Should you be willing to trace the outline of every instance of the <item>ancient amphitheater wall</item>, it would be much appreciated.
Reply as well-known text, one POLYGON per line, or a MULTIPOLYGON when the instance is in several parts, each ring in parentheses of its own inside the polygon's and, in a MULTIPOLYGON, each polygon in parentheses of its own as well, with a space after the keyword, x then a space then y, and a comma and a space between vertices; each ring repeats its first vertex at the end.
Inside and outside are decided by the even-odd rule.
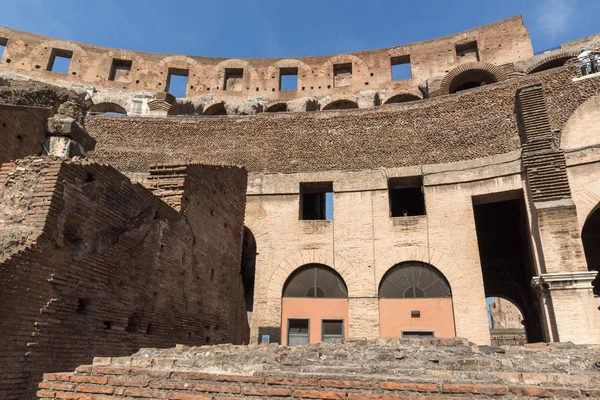
POLYGON ((337 55, 278 59, 229 59, 191 56, 154 54, 108 48, 54 39, 0 27, 0 39, 6 46, 0 62, 0 71, 20 73, 41 81, 64 84, 85 84, 100 90, 155 93, 169 90, 169 80, 172 75, 187 76, 186 97, 208 97, 213 100, 263 98, 267 100, 289 100, 302 97, 318 97, 337 96, 371 90, 397 91, 417 89, 420 83, 432 77, 444 75, 456 66, 466 62, 479 61, 500 65, 527 59, 533 55, 529 34, 518 16, 481 27, 436 39, 389 48, 337 55), (392 65, 410 63, 410 75, 401 80, 392 80, 392 65), (55 56, 71 58, 67 73, 51 72, 55 56), (281 75, 297 75, 297 90, 281 90, 281 75))

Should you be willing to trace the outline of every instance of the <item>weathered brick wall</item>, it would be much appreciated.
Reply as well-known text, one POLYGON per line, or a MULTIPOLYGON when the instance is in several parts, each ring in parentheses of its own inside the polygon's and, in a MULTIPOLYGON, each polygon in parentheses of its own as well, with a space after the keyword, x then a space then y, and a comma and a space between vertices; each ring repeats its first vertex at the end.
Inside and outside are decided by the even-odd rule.
POLYGON ((4 104, 0 104, 0 163, 25 157, 31 155, 41 154, 43 144, 45 137, 44 124, 47 118, 52 115, 52 111, 48 108, 41 108, 18 106, 4 104))
POLYGON ((386 89, 392 92, 410 89, 416 90, 420 82, 434 75, 443 75, 464 61, 456 52, 456 45, 477 41, 479 57, 481 61, 499 65, 529 58, 533 53, 528 31, 524 26, 520 15, 460 33, 431 40, 382 49, 337 55, 306 57, 294 59, 232 59, 137 52, 115 49, 50 38, 0 27, 0 39, 7 39, 7 44, 0 63, 0 70, 22 73, 43 81, 69 83, 90 84, 102 89, 121 92, 161 92, 166 89, 169 67, 188 71, 187 97, 209 96, 216 100, 232 98, 245 99, 249 96, 280 100, 319 95, 340 96, 353 99, 355 93, 368 90, 386 89), (46 71, 54 49, 72 52, 72 61, 67 75, 46 71), (391 57, 410 56, 412 79, 392 81, 391 57), (279 89, 280 68, 298 68, 298 91, 283 91, 279 89), (352 75, 347 86, 335 87, 333 64, 352 63, 352 75), (131 70, 126 76, 113 80, 109 80, 113 59, 131 61, 131 70), (230 84, 229 90, 225 90, 225 68, 244 69, 243 77, 234 85, 230 84))
POLYGON ((89 116, 86 120, 86 129, 99 142, 92 155, 95 159, 112 164, 121 171, 132 172, 146 171, 150 164, 171 162, 176 160, 239 164, 254 172, 298 172, 361 169, 455 162, 506 153, 520 148, 515 96, 518 88, 538 82, 543 84, 552 129, 561 129, 573 111, 600 88, 600 79, 572 82, 576 69, 572 65, 455 94, 414 103, 390 105, 368 110, 346 110, 315 113, 261 114, 255 117, 201 118, 148 118, 89 116))
POLYGON ((97 355, 125 355, 144 347, 164 347, 179 343, 198 344, 248 341, 248 334, 241 279, 239 275, 245 199, 246 175, 242 168, 195 166, 187 168, 181 215, 140 185, 133 184, 124 176, 111 167, 81 162, 63 163, 40 157, 2 166, 2 224, 11 219, 32 228, 24 240, 15 233, 1 244, 12 248, 0 257, 0 314, 0 397, 11 399, 31 399, 43 372, 71 369, 97 355), (19 247, 12 244, 15 238, 25 242, 19 247), (22 193, 18 199, 6 193, 22 193), (24 221, 17 221, 20 215, 27 215, 24 221))
POLYGON ((87 400, 98 399, 128 399, 211 400, 240 398, 287 399, 416 400, 551 398, 598 398, 600 391, 596 373, 592 369, 570 367, 560 372, 551 369, 579 353, 587 360, 593 359, 595 350, 583 348, 558 349, 544 345, 526 348, 512 347, 504 354, 484 354, 477 347, 457 346, 456 342, 440 341, 433 346, 425 341, 414 340, 410 342, 389 342, 331 343, 299 347, 239 348, 223 347, 216 351, 212 348, 169 349, 167 354, 152 354, 151 348, 132 357, 112 358, 95 358, 93 365, 79 366, 74 373, 59 373, 45 374, 37 395, 44 400, 57 398, 87 400), (261 371, 257 371, 248 364, 248 370, 229 370, 216 365, 230 365, 236 362, 224 359, 235 354, 240 359, 262 365, 261 371), (350 349, 358 354, 347 354, 350 349), (416 365, 408 369, 407 364, 416 365))

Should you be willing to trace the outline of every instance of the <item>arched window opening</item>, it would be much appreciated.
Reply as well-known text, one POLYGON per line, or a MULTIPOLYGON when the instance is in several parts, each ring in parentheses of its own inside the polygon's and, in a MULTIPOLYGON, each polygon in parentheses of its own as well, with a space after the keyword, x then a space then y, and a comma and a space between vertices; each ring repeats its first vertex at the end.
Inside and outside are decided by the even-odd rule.
POLYGON ((95 104, 88 109, 88 112, 93 113, 102 113, 108 115, 114 115, 118 116, 127 115, 127 111, 121 106, 117 104, 108 102, 101 103, 95 104))
POLYGON ((283 297, 304 298, 348 298, 348 293, 346 285, 341 276, 335 271, 329 267, 321 264, 308 264, 295 271, 288 279, 283 290, 283 297))
POLYGON ((399 94, 391 97, 383 103, 386 104, 399 103, 410 102, 414 101, 421 100, 418 96, 406 93, 402 93, 404 94, 399 94))
MULTIPOLYGON (((587 263, 589 271, 600 271, 600 208, 597 207, 590 215, 585 222, 582 232, 582 240, 587 263)), ((592 284, 594 289, 594 295, 597 299, 600 307, 600 278, 596 277, 592 284)))
POLYGON ((284 112, 288 111, 287 108, 287 104, 285 103, 278 103, 271 106, 266 109, 266 112, 284 112))
POLYGON ((479 70, 468 70, 463 72, 454 78, 450 84, 449 92, 450 94, 465 90, 494 83, 498 81, 496 77, 491 73, 487 71, 483 70, 479 70))
POLYGON ((379 290, 379 298, 446 298, 451 297, 450 285, 444 276, 436 269, 427 263, 419 262, 403 262, 395 266, 386 273, 381 282, 379 290))
POLYGON ((204 115, 227 115, 227 112, 225 108, 224 103, 218 103, 210 106, 204 111, 204 115))
POLYGON ((355 102, 350 100, 338 100, 328 104, 324 107, 323 106, 323 110, 332 110, 351 109, 357 109, 359 105, 355 102))
POLYGON ((512 345, 521 345, 527 342, 527 338, 525 328, 524 314, 516 303, 509 299, 501 297, 486 297, 486 304, 490 329, 491 342, 493 346, 512 345))
POLYGON ((529 72, 530 74, 539 72, 547 70, 564 66, 567 61, 571 58, 570 56, 566 56, 564 57, 559 58, 551 60, 550 60, 539 65, 529 72))
POLYGON ((254 236, 250 230, 245 227, 244 231, 242 253, 240 274, 242 275, 242 279, 246 309, 247 312, 253 312, 253 307, 254 290, 255 278, 256 255, 257 253, 256 242, 254 236))

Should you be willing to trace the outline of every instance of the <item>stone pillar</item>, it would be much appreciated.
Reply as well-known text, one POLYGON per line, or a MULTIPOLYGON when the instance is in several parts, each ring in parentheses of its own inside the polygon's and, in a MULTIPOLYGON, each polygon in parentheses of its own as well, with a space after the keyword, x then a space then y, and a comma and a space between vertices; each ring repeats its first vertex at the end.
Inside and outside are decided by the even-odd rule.
POLYGON ((533 236, 537 242, 538 276, 533 277, 532 284, 538 289, 547 328, 547 341, 571 341, 575 343, 587 344, 600 343, 600 321, 596 315, 592 284, 596 272, 588 272, 581 239, 575 204, 572 199, 566 169, 566 163, 563 151, 557 146, 552 134, 543 89, 540 83, 519 90, 517 96, 520 112, 523 143, 522 161, 526 179, 526 188, 531 206, 533 236))
POLYGON ((85 130, 81 122, 83 119, 83 114, 79 105, 70 100, 60 105, 57 114, 47 120, 45 129, 46 131, 46 136, 42 153, 68 159, 76 156, 81 157, 85 157, 89 151, 94 149, 96 142, 85 130))
POLYGON ((574 343, 585 344, 600 343, 600 326, 591 284, 597 275, 597 271, 587 271, 583 272, 567 272, 543 274, 533 279, 533 283, 538 290, 546 308, 550 310, 550 323, 552 330, 550 340, 555 341, 570 341, 574 343))

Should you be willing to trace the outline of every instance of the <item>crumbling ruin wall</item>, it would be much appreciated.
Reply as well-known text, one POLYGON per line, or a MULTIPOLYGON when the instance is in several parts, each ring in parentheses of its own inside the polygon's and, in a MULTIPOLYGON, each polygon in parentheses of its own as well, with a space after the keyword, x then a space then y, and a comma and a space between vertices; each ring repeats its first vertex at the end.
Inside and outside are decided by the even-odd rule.
POLYGON ((45 136, 44 124, 48 117, 52 115, 51 109, 0 104, 0 163, 25 157, 31 155, 41 154, 45 136))
POLYGON ((566 343, 548 346, 541 344, 525 347, 505 347, 475 346, 463 339, 403 339, 382 341, 340 341, 293 347, 271 345, 267 347, 218 346, 161 350, 145 349, 130 357, 94 359, 93 365, 79 366, 74 373, 46 374, 37 395, 44 400, 59 398, 92 399, 123 399, 142 398, 184 400, 255 399, 259 397, 267 399, 430 400, 573 398, 600 398, 597 364, 600 350, 566 343))
POLYGON ((340 110, 315 113, 262 113, 255 117, 199 118, 147 118, 92 116, 86 117, 86 127, 91 136, 97 139, 98 144, 92 156, 125 172, 144 172, 149 164, 172 162, 179 159, 189 162, 224 162, 243 165, 251 172, 283 172, 287 173, 332 170, 350 170, 456 162, 506 153, 520 149, 520 142, 515 95, 518 88, 539 82, 543 84, 552 130, 560 130, 574 110, 600 89, 600 80, 594 79, 572 82, 577 73, 574 64, 531 75, 446 96, 402 104, 394 104, 366 110, 340 110))
POLYGON ((66 104, 63 108, 71 108, 75 112, 71 112, 79 121, 83 123, 83 111, 85 107, 83 95, 66 89, 37 82, 13 80, 5 83, 0 83, 0 164, 32 155, 38 155, 42 154, 44 143, 46 137, 45 126, 47 119, 57 113, 61 105, 66 104))
POLYGON ((2 187, 1 215, 0 296, 0 398, 31 399, 42 373, 70 369, 99 355, 126 355, 146 346, 163 347, 176 344, 241 343, 248 340, 242 283, 239 275, 245 201, 246 174, 243 169, 232 167, 194 166, 185 170, 181 214, 139 185, 135 184, 111 167, 85 162, 62 162, 48 158, 29 159, 2 165, 0 176, 2 187))

